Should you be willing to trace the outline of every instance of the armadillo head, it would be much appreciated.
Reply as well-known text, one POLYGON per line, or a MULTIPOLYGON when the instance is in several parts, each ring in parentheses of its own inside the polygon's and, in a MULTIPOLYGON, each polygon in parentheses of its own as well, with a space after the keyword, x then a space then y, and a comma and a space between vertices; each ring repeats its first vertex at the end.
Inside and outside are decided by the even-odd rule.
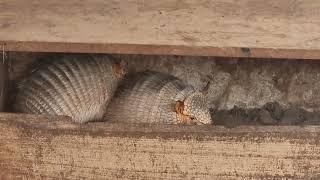
POLYGON ((176 104, 175 108, 177 113, 178 113, 180 118, 182 122, 189 124, 212 124, 212 121, 208 106, 206 99, 202 93, 198 92, 193 92, 189 94, 188 94, 183 101, 177 101, 176 104))
POLYGON ((127 71, 128 66, 127 63, 120 58, 117 58, 111 55, 108 55, 109 60, 111 61, 113 73, 115 77, 115 78, 120 79, 121 79, 126 75, 128 70, 127 71))
POLYGON ((113 66, 113 70, 115 75, 118 79, 122 79, 125 75, 127 73, 126 66, 123 62, 117 62, 119 63, 115 63, 113 66))

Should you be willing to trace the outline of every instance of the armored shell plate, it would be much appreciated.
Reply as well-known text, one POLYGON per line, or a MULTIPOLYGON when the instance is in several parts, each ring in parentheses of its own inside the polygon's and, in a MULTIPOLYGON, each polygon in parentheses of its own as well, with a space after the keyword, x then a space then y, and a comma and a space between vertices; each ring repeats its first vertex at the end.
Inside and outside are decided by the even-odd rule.
POLYGON ((61 115, 71 116, 75 121, 81 123, 96 120, 100 120, 105 112, 106 107, 110 99, 113 95, 119 81, 114 71, 113 66, 116 62, 110 56, 102 55, 83 55, 71 54, 69 55, 58 56, 41 63, 33 72, 18 85, 18 93, 16 99, 14 109, 19 112, 40 114, 61 115))
POLYGON ((117 122, 140 123, 155 123, 174 124, 178 124, 182 121, 177 113, 175 109, 175 105, 178 100, 182 100, 186 95, 194 92, 193 88, 189 86, 181 80, 173 76, 157 72, 148 71, 128 75, 119 87, 107 108, 107 112, 104 119, 117 122))

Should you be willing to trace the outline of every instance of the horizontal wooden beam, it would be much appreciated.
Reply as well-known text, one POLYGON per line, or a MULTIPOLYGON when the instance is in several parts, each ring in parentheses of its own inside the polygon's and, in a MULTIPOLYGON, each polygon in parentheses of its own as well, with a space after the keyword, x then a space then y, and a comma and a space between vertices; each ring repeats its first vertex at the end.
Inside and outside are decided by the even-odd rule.
POLYGON ((114 44, 80 43, 50 42, 15 42, 11 41, 1 42, 0 40, 0 45, 1 43, 5 44, 6 51, 27 52, 55 52, 78 53, 101 53, 124 54, 133 54, 156 55, 177 55, 200 56, 232 57, 259 58, 273 58, 296 59, 298 58, 303 59, 320 59, 320 51, 318 50, 286 49, 260 48, 255 48, 223 47, 205 47, 207 46, 200 47, 180 45, 156 45, 152 44, 148 45, 130 44, 114 44))
POLYGON ((268 178, 290 178, 294 177, 302 179, 319 178, 320 168, 320 127, 316 126, 298 127, 293 126, 263 127, 246 126, 230 129, 218 126, 183 126, 136 124, 116 124, 99 122, 82 125, 71 123, 71 120, 65 117, 55 117, 15 114, 2 114, 0 116, 0 178, 55 178, 72 179, 87 178, 92 179, 111 178, 127 178, 152 179, 156 178, 185 179, 197 178, 202 179, 219 179, 268 178))
POLYGON ((151 0, 147 1, 133 0, 118 1, 114 0, 85 0, 80 2, 76 0, 61 1, 57 0, 46 1, 36 0, 31 0, 26 3, 20 0, 1 0, 0 5, 0 43, 5 44, 8 51, 62 52, 107 53, 140 54, 159 54, 182 55, 240 57, 286 58, 299 59, 320 59, 320 42, 319 38, 320 26, 320 15, 317 11, 320 7, 320 2, 312 0, 271 0, 267 1, 253 0, 214 0, 210 1, 188 0, 184 1, 176 0, 151 0))

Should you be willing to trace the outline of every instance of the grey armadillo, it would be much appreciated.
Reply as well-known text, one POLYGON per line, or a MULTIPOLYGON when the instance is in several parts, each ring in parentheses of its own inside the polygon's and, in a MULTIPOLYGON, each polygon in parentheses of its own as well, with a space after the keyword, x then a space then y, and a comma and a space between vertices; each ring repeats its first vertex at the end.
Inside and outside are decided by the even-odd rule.
POLYGON ((200 92, 195 91, 193 87, 185 83, 181 80, 171 75, 161 73, 159 72, 147 71, 129 75, 124 79, 109 104, 104 119, 108 121, 118 122, 139 123, 151 123, 174 124, 211 124, 212 120, 209 111, 206 99, 200 92))
POLYGON ((125 72, 123 66, 110 56, 104 55, 85 55, 69 54, 49 59, 39 67, 28 77, 18 85, 18 92, 16 98, 14 107, 17 112, 57 115, 66 115, 72 117, 77 122, 82 123, 90 121, 99 120, 103 117, 107 105, 116 90, 119 80, 123 77, 125 72))

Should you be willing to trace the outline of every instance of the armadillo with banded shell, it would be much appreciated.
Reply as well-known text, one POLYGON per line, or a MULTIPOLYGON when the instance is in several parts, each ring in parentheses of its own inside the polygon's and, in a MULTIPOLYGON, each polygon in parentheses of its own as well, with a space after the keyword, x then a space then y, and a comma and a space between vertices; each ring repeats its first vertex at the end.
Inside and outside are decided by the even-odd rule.
POLYGON ((136 123, 151 123, 174 124, 211 124, 212 121, 206 99, 202 93, 197 91, 191 86, 185 83, 181 80, 171 75, 161 73, 159 72, 147 71, 145 72, 135 73, 127 76, 121 83, 109 104, 104 118, 106 121, 136 123))
POLYGON ((70 54, 55 57, 44 62, 38 67, 26 78, 18 84, 18 92, 16 98, 14 107, 16 111, 26 113, 37 114, 60 115, 66 115, 72 117, 74 121, 82 123, 101 119, 106 110, 106 107, 114 93, 118 85, 118 83, 125 73, 123 65, 109 55, 90 55, 70 54))

